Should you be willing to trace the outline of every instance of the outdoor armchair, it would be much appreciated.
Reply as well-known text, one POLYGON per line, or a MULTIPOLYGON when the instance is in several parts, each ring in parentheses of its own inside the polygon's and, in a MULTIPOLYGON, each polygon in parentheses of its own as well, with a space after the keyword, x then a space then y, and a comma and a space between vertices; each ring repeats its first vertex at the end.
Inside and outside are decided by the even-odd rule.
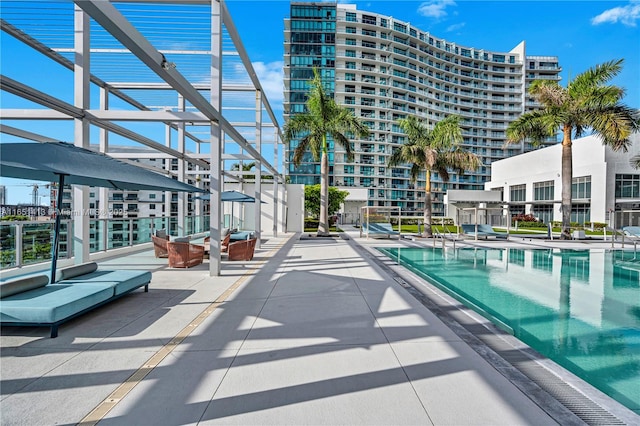
POLYGON ((151 236, 154 248, 155 256, 158 258, 167 258, 168 256, 167 245, 168 241, 167 239, 155 236, 151 235, 153 236, 151 236))
POLYGON ((231 243, 228 247, 228 260, 233 261, 238 260, 242 260, 247 261, 252 260, 254 254, 255 246, 257 241, 254 237, 253 239, 244 240, 231 243))
POLYGON ((169 267, 178 268, 188 268, 202 263, 204 258, 204 247, 199 245, 191 244, 187 242, 182 242, 171 241, 167 242, 168 260, 169 267))
MULTIPOLYGON (((230 241, 230 234, 226 234, 221 241, 221 247, 220 251, 223 253, 227 252, 230 241)), ((210 237, 205 237, 204 240, 205 251, 206 253, 209 249, 210 241, 210 237)))

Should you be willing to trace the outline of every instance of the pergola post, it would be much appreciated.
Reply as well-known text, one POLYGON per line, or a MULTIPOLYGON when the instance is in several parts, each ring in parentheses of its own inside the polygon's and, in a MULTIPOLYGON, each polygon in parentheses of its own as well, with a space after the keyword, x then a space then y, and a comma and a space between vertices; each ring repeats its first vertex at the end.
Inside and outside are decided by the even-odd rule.
MULTIPOLYGON (((262 179, 261 174, 262 164, 260 160, 256 158, 255 175, 255 183, 254 187, 255 193, 254 197, 256 200, 254 206, 255 228, 256 244, 256 248, 260 248, 261 244, 261 216, 262 206, 261 208, 262 179)), ((255 91, 256 101, 255 105, 256 109, 256 149, 261 155, 262 141, 262 94, 260 90, 255 91)))
MULTIPOLYGON (((74 11, 74 106, 83 110, 90 108, 90 23, 89 16, 76 5, 74 11)), ((81 185, 73 185, 73 209, 72 213, 73 225, 73 243, 67 245, 68 251, 72 246, 76 264, 87 262, 89 258, 89 215, 85 214, 88 210, 89 204, 89 188, 81 185)), ((74 118, 74 145, 83 148, 89 148, 90 142, 90 124, 87 118, 74 118)), ((62 193, 65 188, 59 188, 62 193)), ((61 204, 56 207, 61 210, 61 204)))
MULTIPOLYGON (((210 227, 209 231, 210 237, 210 261, 210 276, 218 276, 221 272, 221 216, 222 206, 220 194, 222 189, 222 149, 223 139, 221 125, 212 121, 210 128, 210 227)), ((210 71, 211 75, 210 90, 210 102, 215 111, 221 111, 222 74, 222 26, 221 5, 219 1, 211 0, 211 62, 210 71)))

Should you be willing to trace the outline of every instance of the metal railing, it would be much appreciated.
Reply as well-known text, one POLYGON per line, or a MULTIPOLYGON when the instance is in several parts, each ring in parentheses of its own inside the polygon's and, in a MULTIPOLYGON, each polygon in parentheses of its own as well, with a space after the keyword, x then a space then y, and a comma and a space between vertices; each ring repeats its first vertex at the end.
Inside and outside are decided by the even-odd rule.
MULTIPOLYGON (((207 232, 209 228, 209 216, 187 216, 181 231, 176 217, 122 218, 100 219, 89 219, 89 239, 90 253, 103 252, 122 247, 128 247, 151 242, 151 235, 158 229, 165 229, 169 235, 191 235, 207 232)), ((0 221, 0 270, 20 267, 50 261, 54 223, 53 219, 45 221, 0 221)), ((73 221, 69 219, 62 219, 60 228, 59 259, 67 259, 73 257, 73 245, 70 240, 73 233, 73 221)))

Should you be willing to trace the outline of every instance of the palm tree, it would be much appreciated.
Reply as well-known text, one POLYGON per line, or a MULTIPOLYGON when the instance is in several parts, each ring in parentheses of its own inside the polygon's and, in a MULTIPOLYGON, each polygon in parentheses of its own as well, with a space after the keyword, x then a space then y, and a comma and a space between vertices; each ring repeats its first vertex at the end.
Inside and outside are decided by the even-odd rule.
MULTIPOLYGON (((251 162, 247 163, 242 163, 242 171, 249 171, 253 168, 255 167, 256 163, 254 162, 251 162)), ((233 163, 231 167, 230 171, 240 171, 240 163, 233 163)), ((242 175, 243 180, 244 179, 251 179, 255 177, 255 176, 251 174, 242 175)))
POLYGON ((328 179, 329 169, 327 136, 331 137, 336 145, 342 146, 345 150, 347 161, 353 161, 353 152, 346 134, 350 133, 360 138, 366 138, 369 133, 368 127, 361 122, 351 111, 337 104, 326 92, 322 84, 320 73, 317 68, 314 68, 314 78, 309 82, 310 86, 305 112, 292 116, 284 126, 284 139, 287 143, 294 139, 299 139, 299 143, 294 152, 293 163, 298 166, 306 152, 310 151, 315 161, 321 160, 321 207, 317 236, 329 236, 328 213, 328 179))
POLYGON ((458 147, 463 139, 458 116, 451 115, 436 124, 433 129, 429 129, 427 124, 412 115, 398 121, 408 140, 403 145, 394 151, 388 161, 388 166, 393 167, 403 164, 412 163, 411 172, 411 180, 415 182, 421 172, 425 170, 425 194, 424 227, 423 236, 427 237, 432 235, 431 171, 437 171, 445 182, 449 180, 449 170, 453 169, 461 175, 466 170, 476 170, 482 163, 476 155, 458 147))
POLYGON ((601 138, 604 144, 617 151, 621 149, 626 152, 630 143, 629 136, 640 128, 640 121, 635 117, 632 109, 620 103, 625 93, 624 89, 607 83, 622 70, 623 59, 597 65, 577 76, 563 88, 556 81, 546 80, 536 80, 530 86, 529 93, 542 105, 541 109, 526 113, 510 124, 507 130, 507 138, 509 143, 518 142, 530 137, 532 143, 537 144, 561 131, 563 135, 561 172, 562 176, 562 239, 571 239, 570 230, 572 174, 572 138, 582 136, 589 129, 601 138))

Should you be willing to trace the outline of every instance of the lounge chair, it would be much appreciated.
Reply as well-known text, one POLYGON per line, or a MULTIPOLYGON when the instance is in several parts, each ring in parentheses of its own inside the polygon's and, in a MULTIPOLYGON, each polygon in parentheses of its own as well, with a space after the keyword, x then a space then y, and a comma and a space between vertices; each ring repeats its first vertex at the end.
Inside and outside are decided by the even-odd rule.
POLYGON ((508 234, 503 233, 499 233, 493 230, 493 229, 490 225, 478 224, 461 224, 462 233, 466 235, 471 236, 478 238, 482 237, 486 239, 489 237, 494 237, 497 239, 508 239, 508 234))
POLYGON ((188 242, 167 241, 168 263, 169 267, 178 268, 188 268, 202 263, 204 258, 204 247, 196 244, 191 244, 188 242))
POLYGON ((39 275, 14 279, 0 284, 0 320, 2 324, 16 326, 49 326, 51 339, 57 337, 59 325, 69 320, 125 295, 141 287, 147 292, 152 275, 149 271, 127 270, 99 270, 95 261, 83 264, 71 266, 57 271, 55 284, 49 284, 49 276, 39 275))
POLYGON ((627 226, 622 228, 623 231, 626 237, 630 237, 633 239, 640 239, 640 226, 627 226))
POLYGON ((362 229, 362 230, 366 235, 368 237, 387 236, 385 237, 389 238, 393 235, 400 237, 400 232, 393 230, 391 223, 364 223, 362 229))

